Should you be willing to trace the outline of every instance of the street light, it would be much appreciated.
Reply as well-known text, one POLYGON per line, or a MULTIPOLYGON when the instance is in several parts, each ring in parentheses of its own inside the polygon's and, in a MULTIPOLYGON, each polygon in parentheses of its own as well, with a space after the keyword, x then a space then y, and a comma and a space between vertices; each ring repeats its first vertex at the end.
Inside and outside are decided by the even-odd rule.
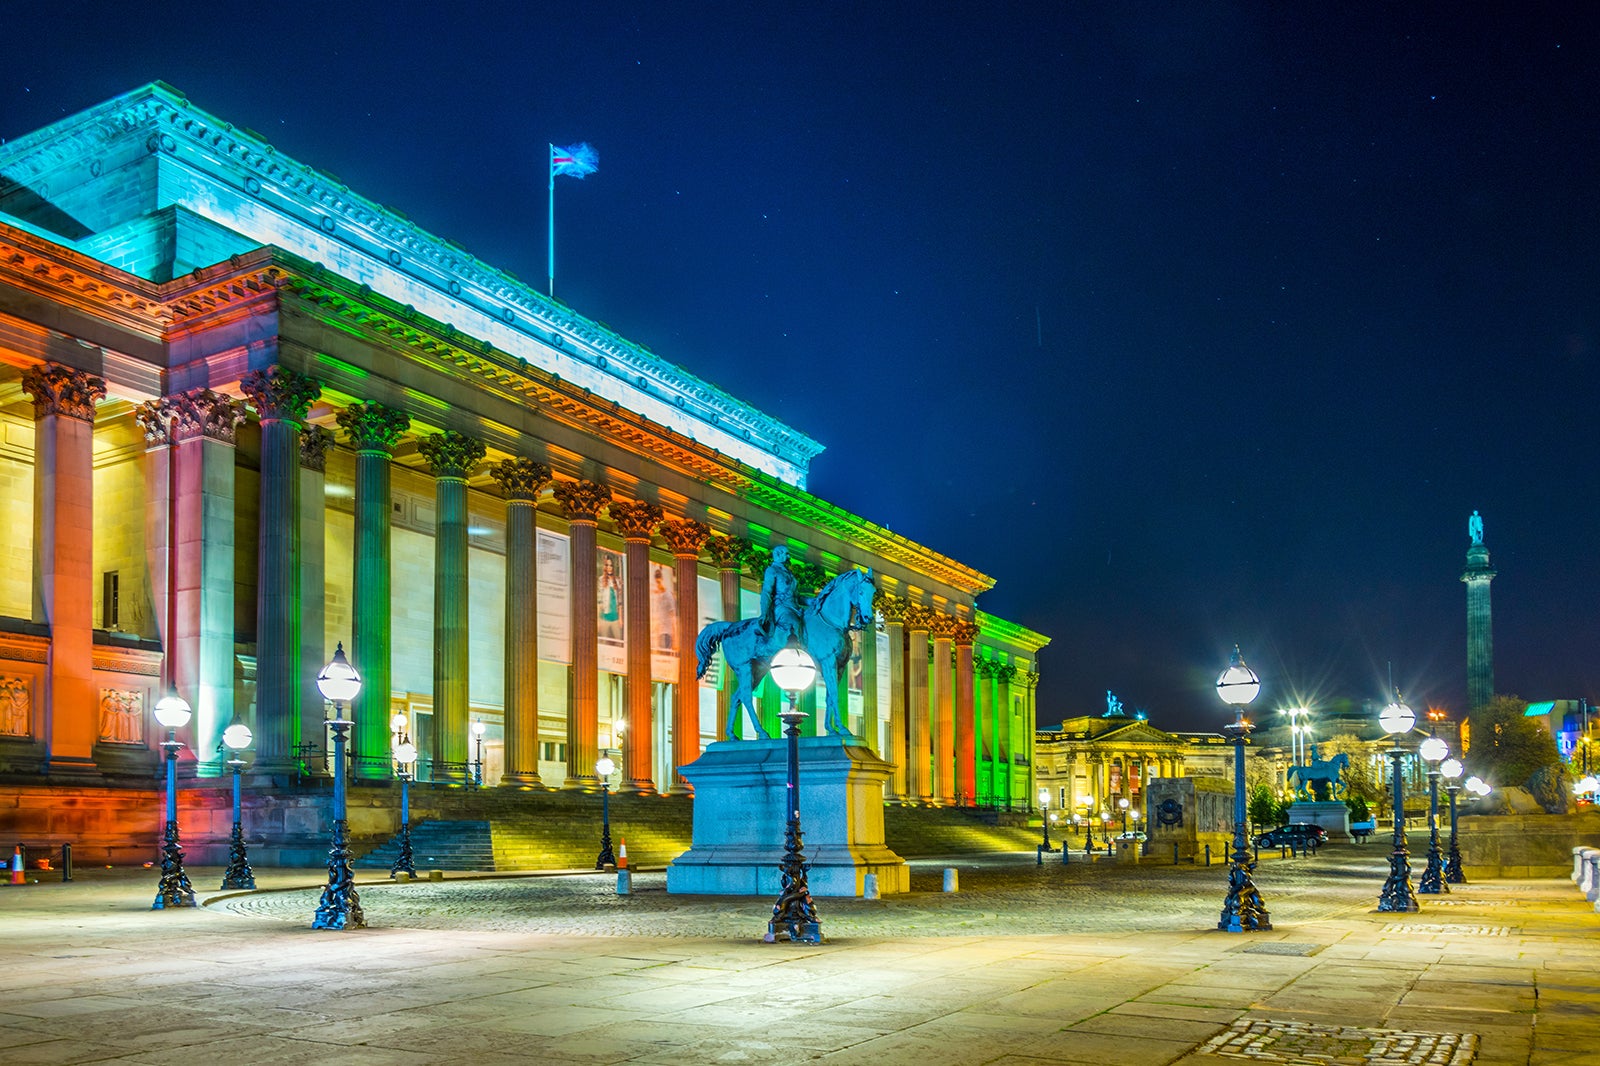
POLYGON ((773 655, 770 665, 771 676, 788 697, 788 709, 781 714, 788 743, 785 850, 781 865, 781 890, 763 940, 771 944, 782 931, 792 942, 821 943, 820 925, 807 883, 807 870, 802 850, 800 811, 798 740, 801 722, 808 716, 797 708, 798 694, 814 685, 816 668, 812 658, 792 637, 788 644, 773 655))
POLYGON ((1246 837, 1245 763, 1244 744, 1252 726, 1244 717, 1244 709, 1260 692, 1260 681, 1256 674, 1246 666, 1236 645, 1227 667, 1216 682, 1218 694, 1224 703, 1234 707, 1237 719, 1225 728, 1234 737, 1235 755, 1235 829, 1228 891, 1218 925, 1219 930, 1238 932, 1271 929, 1269 914, 1251 877, 1254 864, 1250 858, 1246 837))
POLYGON ((183 866, 183 850, 180 844, 177 818, 176 763, 178 753, 184 745, 176 737, 176 730, 188 724, 192 715, 191 706, 174 692, 157 701, 154 711, 157 721, 169 731, 168 739, 160 745, 165 755, 167 793, 165 830, 161 864, 161 876, 152 909, 165 909, 173 907, 193 907, 197 905, 192 887, 183 866))
POLYGON ((1461 786, 1459 780, 1463 770, 1461 762, 1454 758, 1447 758, 1440 766, 1440 771, 1444 778, 1446 790, 1448 794, 1450 819, 1450 837, 1447 860, 1445 865, 1444 878, 1446 884, 1463 884, 1465 880, 1461 858, 1457 843, 1457 803, 1456 796, 1461 786))
POLYGON ((401 784, 401 817, 399 854, 391 868, 391 879, 395 878, 402 870, 414 878, 416 873, 409 821, 409 785, 413 777, 413 766, 417 758, 418 752, 408 733, 408 717, 402 712, 397 712, 391 717, 392 747, 393 758, 396 764, 396 774, 401 784))
POLYGON ((329 861, 329 880, 317 907, 312 928, 342 930, 348 927, 364 928, 366 924, 354 883, 349 851, 346 800, 346 739, 352 722, 343 717, 343 705, 356 697, 362 686, 359 674, 347 660, 340 641, 333 658, 315 680, 323 697, 334 704, 334 717, 326 723, 333 730, 335 751, 333 833, 329 861))
POLYGON ((1121 817, 1121 827, 1122 835, 1125 839, 1128 831, 1128 815, 1130 804, 1129 798, 1123 797, 1118 800, 1121 817))
POLYGON ((480 719, 475 719, 471 725, 471 730, 475 737, 476 753, 474 768, 474 777, 476 786, 480 788, 484 785, 483 766, 483 751, 484 735, 488 726, 480 719))
POLYGON ((1043 824, 1043 835, 1042 852, 1051 852, 1055 850, 1051 843, 1049 833, 1049 817, 1048 810, 1050 794, 1048 788, 1041 788, 1038 793, 1041 816, 1043 824))
POLYGON ((1396 690, 1394 700, 1383 708, 1379 716, 1380 727, 1392 738, 1393 746, 1388 753, 1392 761, 1393 847, 1390 859, 1390 872, 1382 888, 1377 909, 1381 912, 1416 912, 1419 907, 1410 879, 1410 869, 1404 821, 1404 806, 1401 761, 1406 752, 1400 740, 1410 732, 1415 723, 1415 715, 1396 690))
POLYGON ((1449 754, 1448 743, 1435 736, 1431 736, 1420 743, 1419 753, 1429 766, 1427 773, 1430 797, 1429 829, 1430 841, 1426 869, 1417 887, 1418 894, 1433 894, 1448 893, 1449 889, 1444 880, 1444 863, 1439 844, 1438 821, 1438 790, 1441 773, 1439 762, 1449 754))
POLYGON ((234 753, 226 765, 232 770, 233 800, 233 823, 230 838, 229 863, 220 886, 221 889, 256 889, 252 868, 249 863, 242 829, 241 772, 244 762, 239 753, 249 746, 253 739, 252 731, 243 722, 235 721, 223 732, 222 743, 234 753))
POLYGON ((603 870, 616 866, 617 862, 609 831, 609 778, 616 769, 616 763, 607 755, 603 755, 595 762, 595 774, 600 783, 602 792, 602 824, 601 849, 594 869, 603 870))

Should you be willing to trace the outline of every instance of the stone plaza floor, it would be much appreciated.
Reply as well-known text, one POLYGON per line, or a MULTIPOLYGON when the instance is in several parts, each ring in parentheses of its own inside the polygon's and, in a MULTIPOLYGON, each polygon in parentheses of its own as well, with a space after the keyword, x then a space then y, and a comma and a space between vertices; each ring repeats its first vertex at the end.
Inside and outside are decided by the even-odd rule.
POLYGON ((1346 846, 1297 860, 1265 855, 1255 875, 1273 919, 1273 931, 1230 935, 1214 928, 1226 887, 1225 867, 1050 862, 1038 868, 1032 854, 913 864, 912 894, 877 901, 818 899, 824 945, 762 944, 770 900, 668 896, 661 872, 638 871, 626 897, 604 873, 361 884, 368 929, 331 934, 309 929, 322 874, 306 870, 257 870, 263 892, 221 894, 218 868, 190 869, 205 907, 152 913, 156 871, 80 869, 72 885, 41 871, 38 884, 0 888, 0 1063, 257 1064, 567 1063, 710 1064, 714 1063, 1013 1064, 1420 1066, 1600 1062, 1600 919, 1568 880, 1475 882, 1423 900, 1419 914, 1375 913, 1387 850, 1346 846), (945 865, 959 869, 960 892, 940 892, 945 865))

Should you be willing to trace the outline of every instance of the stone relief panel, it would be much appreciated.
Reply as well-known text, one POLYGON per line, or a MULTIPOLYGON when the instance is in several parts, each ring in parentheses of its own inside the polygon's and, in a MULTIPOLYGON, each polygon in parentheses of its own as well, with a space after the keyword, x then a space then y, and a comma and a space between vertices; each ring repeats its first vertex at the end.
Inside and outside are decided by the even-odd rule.
POLYGON ((105 688, 100 691, 100 714, 99 737, 101 743, 145 746, 145 693, 139 690, 105 688))
POLYGON ((27 678, 11 676, 0 676, 0 736, 28 738, 32 736, 31 727, 31 685, 27 678))

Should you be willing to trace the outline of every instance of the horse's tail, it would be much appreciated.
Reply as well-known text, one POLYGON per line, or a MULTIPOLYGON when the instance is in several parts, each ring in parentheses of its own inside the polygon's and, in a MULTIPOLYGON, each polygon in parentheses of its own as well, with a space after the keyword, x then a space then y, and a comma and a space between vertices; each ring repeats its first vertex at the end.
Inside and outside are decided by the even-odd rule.
POLYGON ((697 679, 702 678, 710 665, 711 659, 733 623, 718 621, 709 624, 702 630, 696 640, 695 649, 697 657, 697 679))

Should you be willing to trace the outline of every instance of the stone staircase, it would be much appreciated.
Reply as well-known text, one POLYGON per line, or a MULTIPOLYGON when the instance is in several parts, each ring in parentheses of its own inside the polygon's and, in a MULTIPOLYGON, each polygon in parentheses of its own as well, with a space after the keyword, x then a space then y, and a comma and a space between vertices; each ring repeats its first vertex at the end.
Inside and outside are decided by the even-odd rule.
MULTIPOLYGON (((492 841, 491 823, 487 821, 450 821, 434 820, 412 824, 411 831, 413 858, 419 872, 429 869, 458 871, 499 869, 492 841)), ((351 863, 357 869, 390 869, 400 853, 397 836, 351 863)))

